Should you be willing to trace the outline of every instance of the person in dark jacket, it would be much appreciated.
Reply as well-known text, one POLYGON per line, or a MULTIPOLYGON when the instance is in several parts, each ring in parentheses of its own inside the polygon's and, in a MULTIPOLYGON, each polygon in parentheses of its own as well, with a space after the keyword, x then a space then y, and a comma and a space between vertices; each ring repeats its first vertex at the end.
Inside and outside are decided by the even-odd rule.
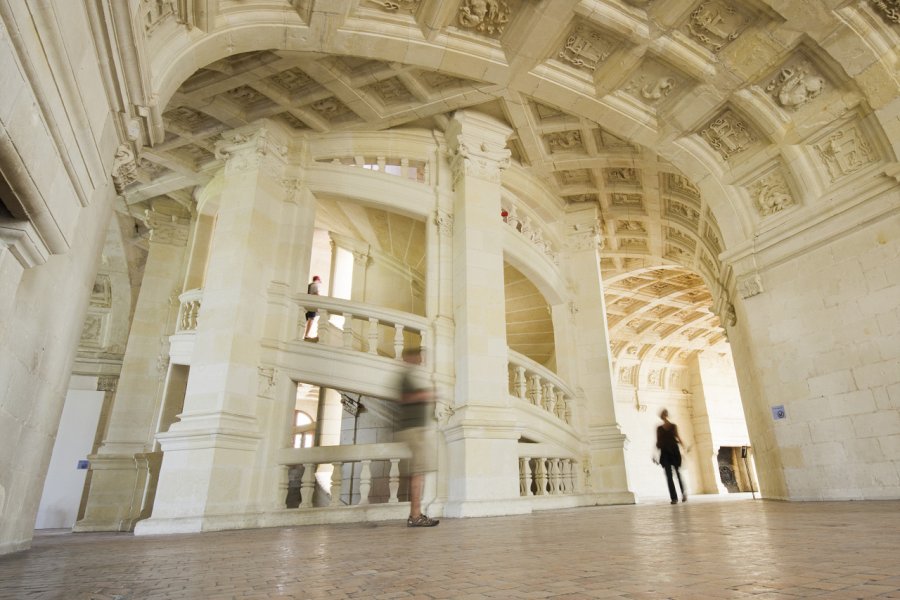
POLYGON ((683 481, 680 474, 682 459, 679 445, 683 445, 682 441, 679 436, 677 426, 668 420, 668 409, 663 409, 659 415, 663 422, 657 429, 657 439, 656 446, 659 450, 659 464, 664 468, 670 497, 672 504, 677 504, 678 500, 673 479, 673 469, 677 478, 682 494, 682 502, 686 502, 687 498, 683 481))

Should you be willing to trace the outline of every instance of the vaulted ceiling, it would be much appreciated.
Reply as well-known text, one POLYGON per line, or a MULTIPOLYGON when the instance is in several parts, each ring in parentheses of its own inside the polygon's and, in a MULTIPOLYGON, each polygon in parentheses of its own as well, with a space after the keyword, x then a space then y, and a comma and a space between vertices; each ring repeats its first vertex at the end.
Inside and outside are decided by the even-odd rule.
MULTIPOLYGON (((418 127, 443 130, 454 109, 476 108, 506 121, 514 132, 508 143, 515 162, 532 173, 566 205, 594 204, 600 207, 608 314, 615 357, 654 354, 674 361, 685 352, 726 348, 706 284, 720 285, 724 272, 718 256, 729 246, 770 230, 813 218, 826 191, 832 204, 851 198, 861 180, 871 188, 893 160, 893 148, 871 115, 900 87, 895 49, 900 45, 900 5, 879 0, 800 2, 761 0, 164 0, 141 3, 141 23, 154 81, 164 81, 182 34, 198 45, 205 36, 219 40, 218 58, 195 65, 161 111, 162 134, 140 148, 136 181, 125 189, 126 205, 135 213, 164 198, 168 209, 190 211, 192 188, 208 181, 221 164, 213 148, 223 132, 264 117, 280 121, 299 134, 418 127), (272 26, 270 41, 244 33, 255 24, 272 26), (864 38, 848 34, 863 23, 869 32, 864 38)), ((389 219, 368 210, 356 229, 397 250, 404 242, 383 239, 389 219)))

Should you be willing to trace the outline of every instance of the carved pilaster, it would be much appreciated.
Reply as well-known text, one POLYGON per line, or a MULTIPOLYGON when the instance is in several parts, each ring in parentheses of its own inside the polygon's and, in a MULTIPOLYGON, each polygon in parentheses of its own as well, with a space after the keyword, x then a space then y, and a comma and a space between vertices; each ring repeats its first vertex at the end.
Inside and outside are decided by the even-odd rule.
POLYGON ((600 232, 600 227, 596 224, 576 224, 567 237, 566 242, 568 250, 572 252, 577 252, 591 250, 595 250, 600 251, 603 247, 603 241, 600 232))
POLYGON ((463 176, 477 178, 498 184, 501 182, 501 172, 510 165, 511 152, 505 145, 511 130, 504 124, 489 116, 469 111, 457 111, 446 134, 450 143, 453 186, 454 191, 463 176))

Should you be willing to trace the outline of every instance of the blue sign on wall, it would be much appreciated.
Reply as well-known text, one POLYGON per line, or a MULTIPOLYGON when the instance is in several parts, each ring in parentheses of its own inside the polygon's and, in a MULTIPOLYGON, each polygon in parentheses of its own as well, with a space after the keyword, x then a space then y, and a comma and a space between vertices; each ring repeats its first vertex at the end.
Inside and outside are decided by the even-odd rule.
POLYGON ((786 414, 785 409, 783 405, 776 406, 771 407, 773 418, 773 420, 780 420, 786 418, 786 414))
POLYGON ((89 461, 85 459, 82 459, 77 461, 77 465, 76 469, 79 470, 87 470, 89 467, 89 461))

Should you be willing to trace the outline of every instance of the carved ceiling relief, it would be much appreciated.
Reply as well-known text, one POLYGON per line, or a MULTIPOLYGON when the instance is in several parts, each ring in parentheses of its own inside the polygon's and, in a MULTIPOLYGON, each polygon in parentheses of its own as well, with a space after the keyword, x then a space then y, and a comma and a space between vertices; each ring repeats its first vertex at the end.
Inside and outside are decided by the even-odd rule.
POLYGON ((850 125, 829 135, 825 140, 815 145, 818 154, 828 171, 832 183, 847 176, 878 160, 877 156, 856 125, 850 125))
POLYGON ((610 205, 614 208, 626 210, 643 210, 643 198, 641 194, 613 193, 610 196, 610 205))
POLYGON ((568 130, 570 131, 557 132, 546 135, 545 139, 551 153, 557 153, 579 151, 583 151, 584 147, 580 131, 576 130, 568 130))
POLYGON ((415 14, 418 9, 421 0, 366 0, 366 4, 370 6, 375 6, 385 11, 394 13, 403 12, 411 14, 415 14))
POLYGON ((900 0, 871 0, 870 3, 883 18, 888 22, 894 24, 900 24, 900 0))
POLYGON ((759 179, 750 186, 750 193, 759 215, 763 217, 770 216, 796 204, 786 181, 780 170, 776 170, 759 179))
POLYGON ((459 8, 457 21, 460 26, 466 29, 470 29, 494 37, 499 37, 503 31, 510 18, 510 8, 506 0, 463 0, 459 8))
POLYGON ((726 160, 745 150, 758 139, 745 123, 743 119, 731 110, 727 110, 718 117, 709 123, 700 133, 701 137, 715 149, 726 160))
POLYGON ((788 109, 796 109, 814 99, 823 93, 826 83, 824 78, 815 73, 811 65, 805 60, 795 65, 783 68, 765 87, 765 91, 772 96, 779 105, 788 109))
POLYGON ((383 104, 388 104, 406 102, 416 100, 413 95, 402 83, 399 78, 393 77, 373 84, 367 88, 376 94, 383 104))
POLYGON ((179 11, 175 0, 142 0, 141 9, 146 33, 150 34, 161 24, 167 19, 171 17, 179 17, 179 11))
POLYGON ((666 205, 666 215, 670 217, 679 218, 688 222, 696 228, 696 227, 699 222, 700 213, 694 208, 677 201, 669 199, 666 205))
POLYGON ((700 3, 691 13, 685 27, 686 32, 694 39, 710 51, 716 53, 736 39, 748 24, 750 20, 734 9, 734 3, 721 0, 713 0, 700 3))
POLYGON ((604 179, 608 185, 624 184, 640 186, 641 182, 639 171, 635 168, 610 168, 604 169, 604 179))
POLYGON ((615 46, 612 42, 606 39, 598 32, 580 23, 567 38, 562 48, 557 54, 558 58, 580 69, 588 71, 595 71, 610 55, 615 46))
POLYGON ((667 69, 653 61, 646 61, 633 75, 622 88, 623 91, 647 104, 654 105, 669 97, 679 84, 679 79, 667 69))
POLYGON ((672 192, 698 200, 700 199, 700 190, 687 178, 679 174, 666 172, 662 174, 663 180, 663 187, 667 192, 672 192))
POLYGON ((315 81, 298 68, 291 68, 270 77, 268 81, 281 88, 289 93, 295 93, 308 86, 315 84, 315 81))
POLYGON ((566 170, 557 172, 557 176, 561 185, 565 186, 585 184, 588 185, 593 185, 593 179, 589 170, 587 169, 580 169, 576 170, 566 170))

